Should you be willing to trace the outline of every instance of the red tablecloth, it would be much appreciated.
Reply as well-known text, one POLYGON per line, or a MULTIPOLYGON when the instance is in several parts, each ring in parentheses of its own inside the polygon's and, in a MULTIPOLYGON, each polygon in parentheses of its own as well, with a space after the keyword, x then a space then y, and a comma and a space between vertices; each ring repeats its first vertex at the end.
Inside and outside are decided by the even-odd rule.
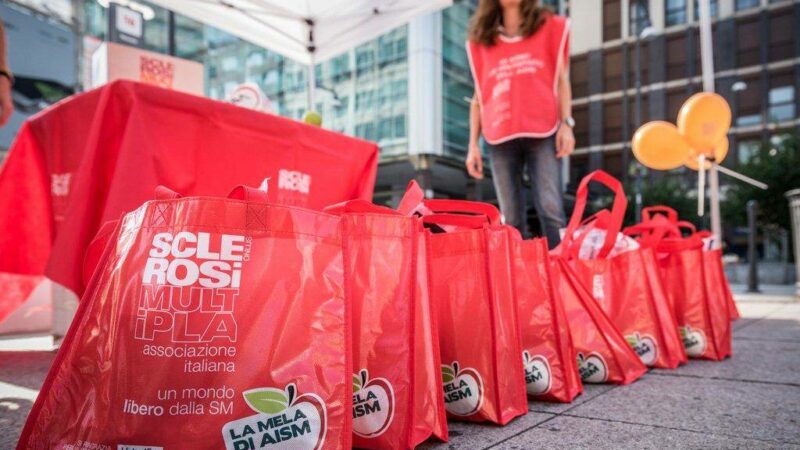
POLYGON ((195 96, 123 80, 71 98, 35 116, 24 124, 0 173, 0 271, 32 275, 43 274, 80 294, 83 253, 101 225, 153 198, 154 188, 160 184, 184 195, 224 195, 237 184, 268 187, 271 201, 320 209, 332 203, 358 198, 371 200, 377 169, 378 149, 375 144, 270 115, 195 96))

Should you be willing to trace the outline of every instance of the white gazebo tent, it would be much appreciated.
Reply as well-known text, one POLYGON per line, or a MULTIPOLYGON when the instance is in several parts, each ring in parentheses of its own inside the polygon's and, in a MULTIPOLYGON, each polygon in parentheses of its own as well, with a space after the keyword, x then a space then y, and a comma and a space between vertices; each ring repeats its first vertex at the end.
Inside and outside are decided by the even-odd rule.
POLYGON ((314 65, 381 35, 417 16, 443 8, 452 4, 452 0, 149 0, 153 3, 229 33, 254 44, 276 52, 308 66, 308 99, 309 109, 313 109, 316 84, 314 65))

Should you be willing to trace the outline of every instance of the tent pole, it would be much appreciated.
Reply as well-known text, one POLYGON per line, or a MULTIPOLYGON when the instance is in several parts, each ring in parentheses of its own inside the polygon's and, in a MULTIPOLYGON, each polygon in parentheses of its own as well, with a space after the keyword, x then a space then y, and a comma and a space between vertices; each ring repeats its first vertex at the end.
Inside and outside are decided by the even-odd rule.
POLYGON ((308 71, 308 100, 307 111, 315 111, 316 78, 315 65, 312 57, 312 60, 307 69, 308 71))

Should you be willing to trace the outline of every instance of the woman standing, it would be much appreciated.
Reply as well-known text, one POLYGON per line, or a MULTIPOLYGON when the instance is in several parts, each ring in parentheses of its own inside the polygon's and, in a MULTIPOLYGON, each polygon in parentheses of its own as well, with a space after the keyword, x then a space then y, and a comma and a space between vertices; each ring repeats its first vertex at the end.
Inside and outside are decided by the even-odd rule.
POLYGON ((565 226, 559 158, 569 155, 574 149, 573 120, 571 116, 571 88, 569 82, 569 22, 541 7, 538 0, 481 0, 471 22, 467 47, 475 88, 470 114, 470 141, 466 164, 469 174, 476 178, 483 178, 483 166, 479 144, 481 133, 488 144, 494 184, 505 221, 527 235, 522 177, 526 169, 531 182, 534 204, 544 233, 551 248, 559 243, 559 229, 565 226))

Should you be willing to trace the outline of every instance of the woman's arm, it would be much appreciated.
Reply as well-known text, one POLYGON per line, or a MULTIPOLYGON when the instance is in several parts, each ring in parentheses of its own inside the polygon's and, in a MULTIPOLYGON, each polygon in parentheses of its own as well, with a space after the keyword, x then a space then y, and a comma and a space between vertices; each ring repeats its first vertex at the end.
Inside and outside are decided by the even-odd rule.
POLYGON ((563 121, 572 117, 572 95, 569 77, 569 68, 568 64, 564 64, 560 70, 557 89, 559 108, 561 123, 556 135, 556 142, 557 158, 567 156, 573 152, 575 145, 575 140, 572 128, 563 121))
POLYGON ((470 136, 467 156, 466 161, 466 167, 469 174, 474 178, 479 179, 483 179, 483 171, 482 156, 480 150, 479 140, 481 131, 480 116, 480 105, 477 93, 474 93, 470 107, 470 136))

